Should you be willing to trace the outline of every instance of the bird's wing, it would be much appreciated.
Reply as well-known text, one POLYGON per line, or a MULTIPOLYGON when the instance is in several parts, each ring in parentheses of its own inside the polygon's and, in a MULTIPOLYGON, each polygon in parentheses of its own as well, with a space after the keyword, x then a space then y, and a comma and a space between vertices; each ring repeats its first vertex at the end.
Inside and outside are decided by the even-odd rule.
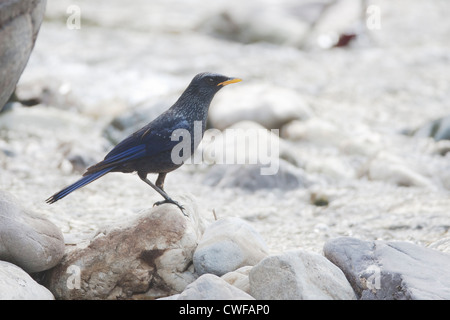
POLYGON ((150 157, 163 152, 171 150, 179 141, 171 139, 172 133, 177 129, 189 130, 189 123, 186 121, 178 121, 174 120, 165 123, 164 127, 151 123, 132 134, 118 144, 105 156, 104 160, 93 166, 87 169, 85 175, 104 169, 104 168, 116 166, 127 162, 145 157, 150 157))

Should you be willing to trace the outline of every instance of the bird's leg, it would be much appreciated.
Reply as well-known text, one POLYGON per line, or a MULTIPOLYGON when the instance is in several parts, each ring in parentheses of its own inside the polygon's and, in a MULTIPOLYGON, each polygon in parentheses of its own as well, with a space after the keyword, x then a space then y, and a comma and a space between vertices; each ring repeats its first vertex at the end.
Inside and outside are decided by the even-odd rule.
POLYGON ((167 173, 160 173, 158 176, 158 177, 155 183, 157 187, 158 187, 162 190, 164 190, 164 181, 167 173))
POLYGON ((142 180, 149 185, 155 190, 162 196, 163 196, 165 200, 154 203, 154 207, 156 205, 158 206, 165 203, 171 203, 176 205, 182 212, 186 217, 187 215, 184 211, 184 207, 174 200, 170 198, 168 194, 163 190, 164 182, 165 177, 166 173, 163 173, 159 174, 158 179, 157 177, 156 185, 151 182, 151 181, 147 179, 146 175, 138 173, 138 174, 141 179, 142 180))

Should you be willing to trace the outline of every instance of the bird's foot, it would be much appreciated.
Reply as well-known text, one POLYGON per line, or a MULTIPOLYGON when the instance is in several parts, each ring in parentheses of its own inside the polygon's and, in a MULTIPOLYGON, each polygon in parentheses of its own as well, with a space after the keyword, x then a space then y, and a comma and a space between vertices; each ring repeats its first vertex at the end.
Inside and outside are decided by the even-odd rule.
POLYGON ((171 199, 166 199, 161 201, 155 202, 153 206, 158 206, 162 204, 169 203, 176 205, 181 211, 182 212, 184 216, 188 216, 185 211, 185 210, 184 206, 180 205, 178 202, 171 199))

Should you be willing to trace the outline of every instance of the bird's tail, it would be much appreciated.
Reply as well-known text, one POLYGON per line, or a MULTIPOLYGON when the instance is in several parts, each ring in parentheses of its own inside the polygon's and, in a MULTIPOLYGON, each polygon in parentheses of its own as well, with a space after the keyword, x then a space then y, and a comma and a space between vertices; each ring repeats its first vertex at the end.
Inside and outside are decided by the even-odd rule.
POLYGON ((45 201, 50 204, 51 204, 63 198, 72 192, 92 182, 106 174, 111 171, 115 167, 109 167, 90 174, 84 176, 76 182, 67 187, 51 196, 45 201))

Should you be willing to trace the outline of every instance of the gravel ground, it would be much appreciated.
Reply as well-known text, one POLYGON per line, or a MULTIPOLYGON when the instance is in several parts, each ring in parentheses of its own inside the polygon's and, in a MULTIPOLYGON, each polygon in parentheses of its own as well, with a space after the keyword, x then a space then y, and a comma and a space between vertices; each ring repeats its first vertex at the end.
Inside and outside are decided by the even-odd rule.
MULTIPOLYGON (((247 87, 282 88, 302 97, 309 113, 306 117, 279 126, 282 141, 288 146, 290 160, 312 181, 306 188, 250 190, 210 186, 204 182, 212 167, 187 165, 167 176, 165 189, 176 199, 194 199, 206 220, 213 221, 215 217, 238 216, 247 219, 263 235, 273 253, 299 247, 321 252, 325 240, 340 235, 350 235, 364 239, 406 240, 425 245, 449 237, 450 179, 449 155, 438 153, 443 142, 402 134, 450 113, 450 43, 448 39, 450 4, 446 1, 371 1, 380 14, 379 28, 369 29, 366 23, 368 16, 361 16, 360 1, 340 1, 326 10, 320 4, 306 1, 233 1, 206 3, 198 1, 138 1, 132 6, 125 7, 118 1, 64 1, 48 0, 46 17, 30 60, 16 90, 20 98, 40 97, 42 103, 30 108, 14 105, 12 110, 0 114, 0 188, 9 190, 28 207, 42 213, 63 230, 67 243, 76 243, 91 236, 100 228, 123 221, 159 200, 159 196, 133 175, 110 174, 51 206, 44 203, 45 199, 79 177, 86 166, 101 160, 113 145, 104 133, 114 120, 137 114, 145 119, 170 106, 195 74, 204 71, 213 71, 242 78, 244 82, 225 88, 218 95, 210 108, 223 108, 247 87), (342 48, 327 48, 337 33, 354 32, 357 40, 342 48), (80 29, 70 29, 71 18, 70 4, 81 10, 80 29)), ((270 108, 280 111, 286 102, 281 95, 270 108)), ((258 105, 260 96, 245 96, 247 105, 258 105)), ((126 137, 128 131, 116 131, 117 136, 126 137)), ((130 121, 130 128, 137 128, 139 121, 130 121)))

